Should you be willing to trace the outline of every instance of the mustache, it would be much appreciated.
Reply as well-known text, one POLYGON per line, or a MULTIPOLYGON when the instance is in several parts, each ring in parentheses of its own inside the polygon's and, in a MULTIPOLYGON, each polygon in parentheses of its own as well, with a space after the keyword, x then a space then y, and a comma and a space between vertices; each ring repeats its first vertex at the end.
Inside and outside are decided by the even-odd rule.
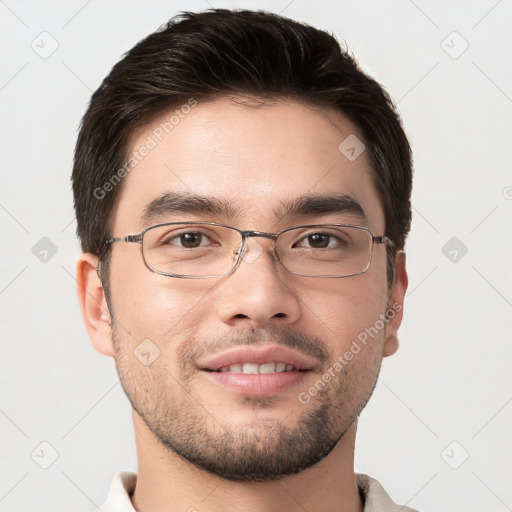
POLYGON ((285 327, 272 327, 267 329, 257 330, 247 329, 215 337, 210 337, 199 340, 186 340, 177 350, 180 369, 185 372, 199 357, 211 355, 231 349, 235 347, 256 345, 261 346, 276 344, 292 349, 315 358, 322 368, 332 359, 330 352, 325 343, 319 338, 297 332, 285 327))

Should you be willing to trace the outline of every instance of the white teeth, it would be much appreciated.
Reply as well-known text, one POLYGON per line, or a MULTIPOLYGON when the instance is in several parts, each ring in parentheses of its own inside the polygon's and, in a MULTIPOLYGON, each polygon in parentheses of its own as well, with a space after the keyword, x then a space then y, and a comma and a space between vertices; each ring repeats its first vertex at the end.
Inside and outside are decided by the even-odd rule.
POLYGON ((294 366, 290 364, 272 362, 259 365, 254 363, 234 364, 220 368, 218 371, 221 372, 244 373, 247 374, 265 374, 278 373, 288 371, 293 371, 295 370, 294 366))
POLYGON ((243 368, 243 373, 250 374, 257 374, 258 372, 258 365, 256 364, 248 363, 244 363, 243 368))
POLYGON ((269 363, 265 364, 259 365, 258 369, 258 373, 275 373, 275 363, 269 363))

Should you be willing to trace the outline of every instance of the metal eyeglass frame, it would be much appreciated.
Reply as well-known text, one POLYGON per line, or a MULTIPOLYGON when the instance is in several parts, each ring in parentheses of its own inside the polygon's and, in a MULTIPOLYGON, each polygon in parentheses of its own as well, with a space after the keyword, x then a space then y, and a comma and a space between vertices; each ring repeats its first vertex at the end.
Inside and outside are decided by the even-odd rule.
POLYGON ((238 267, 243 258, 246 248, 246 239, 253 237, 261 237, 273 240, 273 250, 275 258, 290 274, 306 277, 339 278, 351 277, 365 273, 371 265, 373 253, 373 246, 376 244, 385 244, 392 247, 394 245, 391 239, 386 236, 374 236, 369 228, 361 226, 345 224, 317 224, 294 226, 283 229, 276 233, 271 233, 254 230, 242 230, 225 224, 205 221, 185 221, 183 222, 173 222, 156 224, 147 227, 138 234, 121 237, 112 238, 105 241, 105 246, 100 261, 110 245, 117 242, 138 243, 141 245, 141 251, 143 260, 145 265, 151 272, 170 277, 190 279, 218 278, 227 276, 233 273, 238 267), (238 252, 236 253, 238 257, 230 271, 221 276, 190 276, 186 275, 172 274, 152 269, 147 263, 144 255, 143 246, 143 239, 146 232, 154 228, 165 226, 179 225, 210 225, 228 228, 238 232, 241 236, 242 243, 238 252), (303 274, 288 270, 281 260, 277 248, 277 239, 282 233, 299 228, 330 227, 328 226, 354 228, 368 232, 372 240, 369 258, 366 268, 360 272, 343 276, 331 275, 317 275, 303 274))

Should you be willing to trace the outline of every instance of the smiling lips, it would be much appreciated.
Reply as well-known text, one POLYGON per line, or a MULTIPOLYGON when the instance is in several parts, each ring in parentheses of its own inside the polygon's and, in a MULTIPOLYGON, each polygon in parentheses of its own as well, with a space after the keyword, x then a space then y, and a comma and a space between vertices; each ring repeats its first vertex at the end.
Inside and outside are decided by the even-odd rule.
POLYGON ((197 365, 200 369, 208 371, 220 371, 224 372, 229 371, 239 373, 256 374, 267 373, 277 373, 287 371, 303 371, 312 369, 316 361, 310 357, 306 357, 293 350, 277 345, 260 347, 252 346, 235 348, 210 357, 204 360, 199 360, 197 365))
POLYGON ((244 362, 246 363, 237 363, 221 367, 217 372, 228 372, 250 374, 267 374, 285 372, 294 371, 297 369, 291 364, 270 362, 259 365, 255 363, 244 362))
POLYGON ((271 396, 303 380, 314 368, 317 361, 309 357, 304 356, 295 351, 282 346, 273 345, 262 347, 242 347, 233 349, 199 361, 197 365, 204 376, 215 383, 233 391, 247 395, 260 396, 271 396))

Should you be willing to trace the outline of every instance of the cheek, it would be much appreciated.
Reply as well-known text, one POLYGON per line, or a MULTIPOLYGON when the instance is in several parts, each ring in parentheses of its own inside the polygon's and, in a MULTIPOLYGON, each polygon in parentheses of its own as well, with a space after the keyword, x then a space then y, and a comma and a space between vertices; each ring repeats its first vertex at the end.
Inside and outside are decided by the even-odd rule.
POLYGON ((179 343, 186 339, 193 338, 197 335, 197 331, 211 310, 209 306, 210 294, 215 283, 199 282, 162 276, 149 271, 143 264, 138 265, 132 261, 129 265, 122 261, 111 274, 112 305, 115 320, 119 326, 118 333, 132 349, 144 340, 149 339, 157 345, 166 359, 172 356, 172 352, 179 343))
MULTIPOLYGON (((378 322, 386 307, 386 290, 384 285, 377 287, 368 273, 363 275, 334 281, 327 286, 318 287, 310 286, 307 292, 302 296, 303 314, 308 320, 303 322, 306 327, 318 329, 321 331, 311 333, 324 338, 336 356, 346 351, 354 340, 365 338, 364 334, 378 322)), ((381 327, 379 322, 377 327, 381 327)))

